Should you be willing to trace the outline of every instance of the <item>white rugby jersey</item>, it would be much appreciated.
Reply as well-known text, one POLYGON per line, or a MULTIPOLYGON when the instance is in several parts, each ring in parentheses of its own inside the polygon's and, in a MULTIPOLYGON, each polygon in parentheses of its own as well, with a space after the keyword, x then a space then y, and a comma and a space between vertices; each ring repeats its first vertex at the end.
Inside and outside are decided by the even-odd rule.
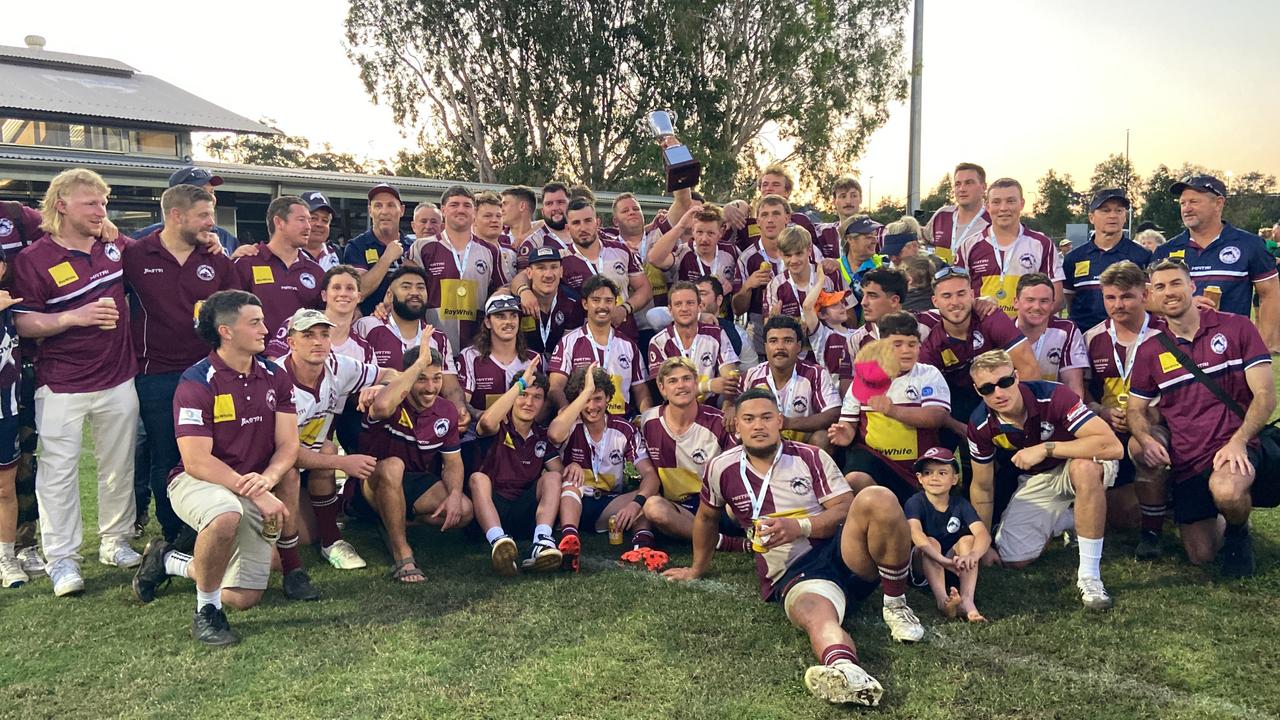
MULTIPOLYGON (((918 429, 880 413, 865 409, 853 394, 852 386, 845 396, 841 409, 840 420, 854 425, 857 431, 857 442, 879 453, 889 460, 904 462, 909 466, 925 451, 938 444, 937 429, 918 429)), ((949 413, 951 408, 950 389, 940 371, 931 365, 917 362, 911 370, 893 380, 886 395, 894 405, 906 407, 941 407, 949 413)))
POLYGON ((375 383, 379 372, 379 367, 371 363, 363 363, 344 355, 331 353, 325 364, 318 387, 312 388, 301 385, 297 380, 291 355, 287 354, 277 361, 285 370, 293 384, 293 395, 299 432, 300 446, 318 451, 329 434, 334 416, 342 412, 348 397, 375 383))
POLYGON ((705 323, 698 323, 695 335, 687 347, 682 345, 675 324, 670 325, 659 332, 650 340, 649 348, 648 367, 650 376, 655 378, 662 363, 672 357, 683 356, 693 362, 697 369, 699 382, 719 377, 719 369, 727 364, 737 363, 739 359, 732 346, 724 329, 719 324, 705 323))
POLYGON ((1073 321, 1062 318, 1051 317, 1045 331, 1037 341, 1032 344, 1033 352, 1041 369, 1041 380, 1061 382, 1060 372, 1067 369, 1086 368, 1090 364, 1083 336, 1073 321))
POLYGON ((564 463, 577 463, 583 470, 583 486, 601 494, 621 493, 624 488, 624 468, 627 461, 636 464, 649 462, 648 453, 643 437, 633 424, 618 416, 606 416, 606 424, 599 439, 592 438, 585 424, 580 420, 576 423, 567 440, 561 447, 561 457, 564 463))
MULTIPOLYGON (((767 361, 746 371, 743 375, 742 388, 761 387, 770 389, 774 393, 784 417, 799 418, 809 417, 840 406, 840 396, 831 374, 822 366, 811 361, 800 360, 796 363, 792 376, 784 385, 774 386, 767 361)), ((796 439, 805 434, 787 430, 783 434, 792 439, 796 439)))
POLYGON ((583 326, 565 334, 556 348, 548 365, 547 373, 558 373, 569 376, 574 368, 595 362, 612 377, 615 387, 614 396, 609 399, 608 411, 612 414, 624 414, 631 399, 631 387, 648 379, 643 359, 634 343, 611 329, 607 342, 603 345, 597 344, 591 334, 588 326, 583 326))

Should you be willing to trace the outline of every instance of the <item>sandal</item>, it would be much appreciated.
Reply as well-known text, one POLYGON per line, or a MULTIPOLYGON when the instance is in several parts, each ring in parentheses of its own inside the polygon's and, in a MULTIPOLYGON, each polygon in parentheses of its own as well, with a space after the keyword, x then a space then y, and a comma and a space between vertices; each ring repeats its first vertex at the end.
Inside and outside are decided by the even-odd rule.
POLYGON ((425 581, 426 577, 422 570, 417 566, 415 558, 412 556, 408 557, 396 562, 390 574, 391 579, 396 580, 405 584, 417 584, 425 581))

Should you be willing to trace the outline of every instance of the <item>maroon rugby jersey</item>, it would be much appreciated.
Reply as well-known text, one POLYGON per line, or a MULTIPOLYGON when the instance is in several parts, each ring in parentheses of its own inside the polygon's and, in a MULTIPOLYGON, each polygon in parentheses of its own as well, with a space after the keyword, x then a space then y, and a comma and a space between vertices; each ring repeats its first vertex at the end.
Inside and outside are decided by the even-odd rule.
POLYGON ((258 254, 251 256, 242 256, 234 261, 242 287, 257 296, 262 303, 266 326, 269 330, 281 327, 298 309, 305 308, 322 310, 324 306, 320 295, 321 291, 320 284, 325 272, 320 265, 304 252, 299 251, 296 260, 290 265, 286 265, 284 260, 274 254, 267 243, 258 243, 258 254))
POLYGON ((515 428, 509 415, 502 423, 479 470, 488 476, 492 484, 494 494, 507 500, 515 500, 541 477, 545 466, 558 458, 558 452, 547 436, 546 428, 533 424, 528 436, 522 436, 515 428))
MULTIPOLYGON (((352 332, 361 337, 372 349, 376 364, 382 367, 399 371, 403 370, 403 357, 405 352, 420 345, 422 332, 429 324, 424 320, 419 321, 418 335, 407 339, 401 335, 398 325, 391 319, 384 321, 372 316, 359 319, 354 325, 352 332)), ((447 337, 440 329, 433 328, 429 346, 441 354, 444 364, 443 370, 447 374, 457 374, 457 364, 447 337)))
POLYGON ((527 349, 524 358, 516 358, 508 365, 502 365, 491 355, 481 356, 476 347, 467 347, 460 356, 458 366, 458 380, 464 391, 468 406, 482 410, 486 410, 509 389, 515 378, 524 372, 531 360, 538 354, 534 351, 527 349))
POLYGON ((419 411, 407 396, 389 417, 375 421, 366 415, 363 421, 358 446, 364 452, 376 458, 398 457, 404 462, 406 472, 439 472, 435 462, 437 455, 460 452, 457 406, 438 394, 431 405, 419 411))
MULTIPOLYGON (((1096 416, 1078 396, 1064 385, 1039 380, 1019 383, 1019 389, 1027 414, 1022 429, 999 421, 996 412, 983 403, 974 410, 968 424, 968 441, 973 463, 987 464, 994 461, 997 448, 1014 452, 1049 441, 1064 442, 1074 440, 1079 429, 1096 416)), ((1060 457, 1047 457, 1040 464, 1020 472, 1030 475, 1051 471, 1068 461, 1060 457)))

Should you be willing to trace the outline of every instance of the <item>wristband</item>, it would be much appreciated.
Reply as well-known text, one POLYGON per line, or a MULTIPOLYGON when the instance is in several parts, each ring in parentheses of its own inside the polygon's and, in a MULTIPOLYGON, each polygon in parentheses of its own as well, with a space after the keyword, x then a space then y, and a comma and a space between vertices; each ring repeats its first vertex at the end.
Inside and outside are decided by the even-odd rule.
POLYGON ((641 494, 637 493, 633 498, 633 502, 643 508, 647 500, 647 497, 641 494))
POLYGON ((811 536, 812 528, 812 523, 810 518, 802 518, 797 520, 801 536, 807 538, 811 536))
POLYGON ((531 290, 531 286, 527 284, 525 286, 521 286, 517 291, 516 289, 516 295, 518 296, 527 290, 531 290))
POLYGON ((519 386, 521 392, 525 391, 528 387, 528 384, 522 375, 521 377, 517 378, 516 384, 519 386))

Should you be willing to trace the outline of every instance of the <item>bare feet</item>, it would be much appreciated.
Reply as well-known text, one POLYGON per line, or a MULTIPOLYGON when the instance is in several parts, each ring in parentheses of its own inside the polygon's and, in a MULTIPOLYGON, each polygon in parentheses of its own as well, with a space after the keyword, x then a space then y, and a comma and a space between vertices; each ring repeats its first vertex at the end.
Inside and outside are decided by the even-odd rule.
POLYGON ((977 609, 967 611, 967 621, 971 623, 984 623, 988 621, 977 609))
POLYGON ((941 609, 944 615, 949 619, 956 619, 962 599, 959 594, 957 588, 951 587, 949 590, 949 595, 945 604, 941 609))

